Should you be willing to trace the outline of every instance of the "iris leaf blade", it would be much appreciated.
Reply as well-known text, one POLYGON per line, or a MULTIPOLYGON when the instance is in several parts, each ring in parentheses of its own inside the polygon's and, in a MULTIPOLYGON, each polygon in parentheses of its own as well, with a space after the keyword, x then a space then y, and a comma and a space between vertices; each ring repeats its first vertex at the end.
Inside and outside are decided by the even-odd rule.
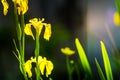
POLYGON ((109 57, 105 46, 103 42, 101 41, 100 40, 102 54, 104 65, 106 74, 107 80, 113 80, 112 70, 111 67, 109 57))
POLYGON ((89 73, 89 75, 93 75, 92 74, 91 68, 86 55, 84 50, 78 38, 76 38, 75 41, 76 47, 78 51, 79 57, 82 64, 83 68, 85 72, 89 73))

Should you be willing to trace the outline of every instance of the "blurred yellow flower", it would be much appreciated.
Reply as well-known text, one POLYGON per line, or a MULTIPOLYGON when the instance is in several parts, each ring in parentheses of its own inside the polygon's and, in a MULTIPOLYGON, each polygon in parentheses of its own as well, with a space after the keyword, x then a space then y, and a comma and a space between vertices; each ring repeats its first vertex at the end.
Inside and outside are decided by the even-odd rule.
POLYGON ((25 65, 25 69, 27 73, 29 78, 33 77, 32 76, 32 71, 31 73, 32 66, 32 62, 33 61, 29 60, 27 61, 26 61, 25 65))
POLYGON ((75 54, 75 51, 70 49, 69 47, 64 47, 66 48, 61 48, 61 52, 66 55, 71 55, 75 54))
POLYGON ((114 19, 114 23, 116 26, 120 26, 120 14, 117 12, 115 12, 113 17, 114 19))
POLYGON ((49 39, 51 36, 51 24, 43 23, 44 19, 44 17, 42 20, 35 18, 32 19, 28 21, 30 22, 27 24, 26 25, 24 31, 26 35, 29 35, 33 37, 34 40, 33 32, 32 34, 31 26, 33 26, 35 28, 36 32, 37 35, 38 33, 39 37, 44 26, 45 26, 44 39, 49 40, 49 39))
POLYGON ((12 0, 15 5, 16 3, 16 5, 18 12, 19 16, 21 13, 24 14, 27 12, 28 8, 28 0, 12 0))
POLYGON ((3 8, 3 14, 6 15, 8 11, 9 5, 6 0, 1 0, 1 2, 3 6, 4 10, 3 8))

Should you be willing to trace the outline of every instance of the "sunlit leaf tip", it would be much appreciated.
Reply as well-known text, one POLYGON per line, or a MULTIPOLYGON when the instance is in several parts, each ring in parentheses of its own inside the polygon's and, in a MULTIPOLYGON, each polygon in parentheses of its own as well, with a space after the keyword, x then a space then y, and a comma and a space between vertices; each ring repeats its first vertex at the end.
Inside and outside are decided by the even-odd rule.
POLYGON ((108 54, 105 46, 103 42, 104 41, 100 41, 102 53, 103 60, 106 73, 107 80, 113 80, 112 71, 110 63, 108 54))
POLYGON ((88 61, 87 57, 83 48, 78 38, 76 38, 75 41, 76 47, 78 51, 79 57, 81 61, 83 68, 85 71, 86 72, 90 75, 92 75, 92 74, 89 62, 88 61))

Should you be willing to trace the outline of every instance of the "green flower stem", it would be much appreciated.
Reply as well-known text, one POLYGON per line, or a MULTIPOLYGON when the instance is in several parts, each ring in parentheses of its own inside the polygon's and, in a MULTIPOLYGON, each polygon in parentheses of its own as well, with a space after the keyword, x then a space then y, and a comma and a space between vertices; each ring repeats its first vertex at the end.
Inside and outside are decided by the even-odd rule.
POLYGON ((24 16, 25 15, 21 14, 21 23, 22 35, 21 48, 21 52, 22 60, 23 64, 25 62, 24 58, 24 54, 25 50, 24 51, 25 45, 25 36, 24 29, 25 25, 24 22, 24 16))
POLYGON ((21 46, 21 40, 20 42, 21 38, 21 31, 19 23, 17 11, 15 2, 14 5, 14 13, 16 26, 17 36, 19 43, 19 50, 21 46))
POLYGON ((70 66, 69 61, 69 56, 66 56, 66 61, 68 73, 69 80, 72 80, 72 75, 70 66))
POLYGON ((77 73, 78 79, 79 80, 80 80, 80 74, 79 67, 76 63, 75 66, 75 68, 77 73))
POLYGON ((19 25, 18 22, 19 24, 18 18, 16 6, 15 2, 14 4, 14 9, 15 21, 16 25, 17 35, 19 42, 19 48, 21 47, 21 43, 20 39, 22 38, 19 38, 19 37, 18 33, 19 35, 18 30, 19 25))
POLYGON ((36 63, 36 80, 39 80, 40 78, 40 73, 38 63, 39 50, 39 36, 36 32, 36 46, 35 51, 36 63))
POLYGON ((25 72, 24 63, 26 62, 24 61, 24 47, 25 45, 24 46, 25 36, 24 36, 24 15, 21 16, 21 26, 22 26, 22 31, 21 30, 20 24, 18 19, 18 14, 17 14, 17 7, 16 7, 16 4, 14 3, 14 15, 15 15, 16 31, 17 31, 18 42, 19 41, 19 50, 20 50, 20 56, 21 56, 19 65, 20 64, 20 68, 22 68, 20 69, 25 79, 25 80, 28 80, 26 72, 25 72), (22 41, 21 41, 21 38, 22 38, 22 41), (23 36, 21 37, 21 36, 23 36))
POLYGON ((27 76, 24 65, 25 61, 25 39, 24 26, 25 28, 24 20, 24 16, 25 15, 21 14, 21 28, 22 32, 21 30, 22 34, 21 41, 20 40, 21 44, 20 47, 21 45, 20 49, 21 47, 20 51, 21 55, 21 59, 22 63, 23 73, 25 80, 28 80, 27 76))
POLYGON ((36 61, 38 61, 39 51, 39 36, 40 35, 36 34, 36 46, 35 53, 36 61))
POLYGON ((15 21, 17 28, 18 26, 18 22, 19 24, 18 18, 16 6, 15 2, 14 4, 14 13, 15 19, 16 23, 15 21))
MULTIPOLYGON (((17 36, 19 43, 20 57, 21 55, 20 61, 19 65, 20 63, 19 67, 20 65, 20 69, 25 79, 26 80, 28 80, 27 75, 24 68, 24 62, 25 64, 24 57, 24 43, 25 45, 24 40, 24 36, 25 38, 24 33, 24 32, 23 28, 21 32, 21 29, 20 24, 18 19, 17 8, 15 2, 14 5, 14 10, 15 20, 16 26, 17 36), (21 41, 21 38, 22 38, 23 41, 21 41), (23 34, 22 37, 21 36, 21 34, 23 34)), ((23 27, 24 29, 24 15, 22 15, 21 20, 22 29, 23 27)))

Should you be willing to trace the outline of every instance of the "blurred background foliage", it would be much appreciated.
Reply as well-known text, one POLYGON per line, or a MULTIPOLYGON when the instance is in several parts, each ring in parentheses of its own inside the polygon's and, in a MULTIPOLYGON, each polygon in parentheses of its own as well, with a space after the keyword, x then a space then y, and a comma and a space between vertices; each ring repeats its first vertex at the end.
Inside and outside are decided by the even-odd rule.
MULTIPOLYGON (((120 45, 118 44, 120 40, 119 35, 120 34, 119 27, 115 27, 112 20, 113 20, 112 16, 116 9, 115 8, 114 0, 62 0, 29 0, 29 9, 27 13, 25 15, 25 22, 28 23, 28 20, 35 17, 44 18, 45 18, 45 22, 50 23, 51 23, 52 27, 52 35, 49 42, 45 40, 41 37, 40 42, 41 46, 40 47, 40 55, 42 56, 46 56, 47 58, 48 59, 52 61, 54 65, 54 69, 52 74, 51 77, 55 80, 60 80, 58 79, 64 80, 68 79, 67 71, 66 67, 65 56, 60 52, 60 48, 68 46, 75 50, 76 50, 74 41, 76 37, 78 37, 82 44, 87 54, 92 70, 95 79, 99 80, 97 70, 94 59, 96 57, 99 62, 102 66, 101 65, 102 69, 104 65, 101 63, 103 63, 102 59, 100 46, 99 41, 102 40, 105 42, 110 58, 114 76, 118 76, 113 78, 117 78, 118 77, 120 70, 115 66, 114 61, 114 56, 116 56, 116 53, 112 53, 112 49, 114 52, 114 48, 120 49, 120 45), (111 40, 107 31, 106 24, 108 25, 110 33, 111 33, 114 39, 115 45, 112 44, 111 40)), ((16 50, 15 49, 13 42, 13 38, 17 39, 16 36, 15 21, 13 13, 13 5, 11 1, 12 0, 6 0, 9 2, 10 6, 7 16, 2 15, 2 6, 0 3, 0 62, 0 70, 1 68, 0 75, 0 79, 5 80, 22 80, 23 78, 19 70, 19 66, 18 61, 12 52, 12 50, 16 50)), ((32 56, 34 56, 34 50, 35 44, 34 46, 35 41, 31 38, 33 37, 26 36, 26 48, 25 52, 26 60, 28 59, 32 56)), ((78 60, 78 54, 76 54, 70 57, 70 58, 76 61, 78 60)), ((75 72, 73 75, 74 79, 78 79, 78 78, 75 72)), ((79 77, 84 77, 82 72, 81 72, 79 77)), ((118 63, 120 62, 115 58, 118 63)))

